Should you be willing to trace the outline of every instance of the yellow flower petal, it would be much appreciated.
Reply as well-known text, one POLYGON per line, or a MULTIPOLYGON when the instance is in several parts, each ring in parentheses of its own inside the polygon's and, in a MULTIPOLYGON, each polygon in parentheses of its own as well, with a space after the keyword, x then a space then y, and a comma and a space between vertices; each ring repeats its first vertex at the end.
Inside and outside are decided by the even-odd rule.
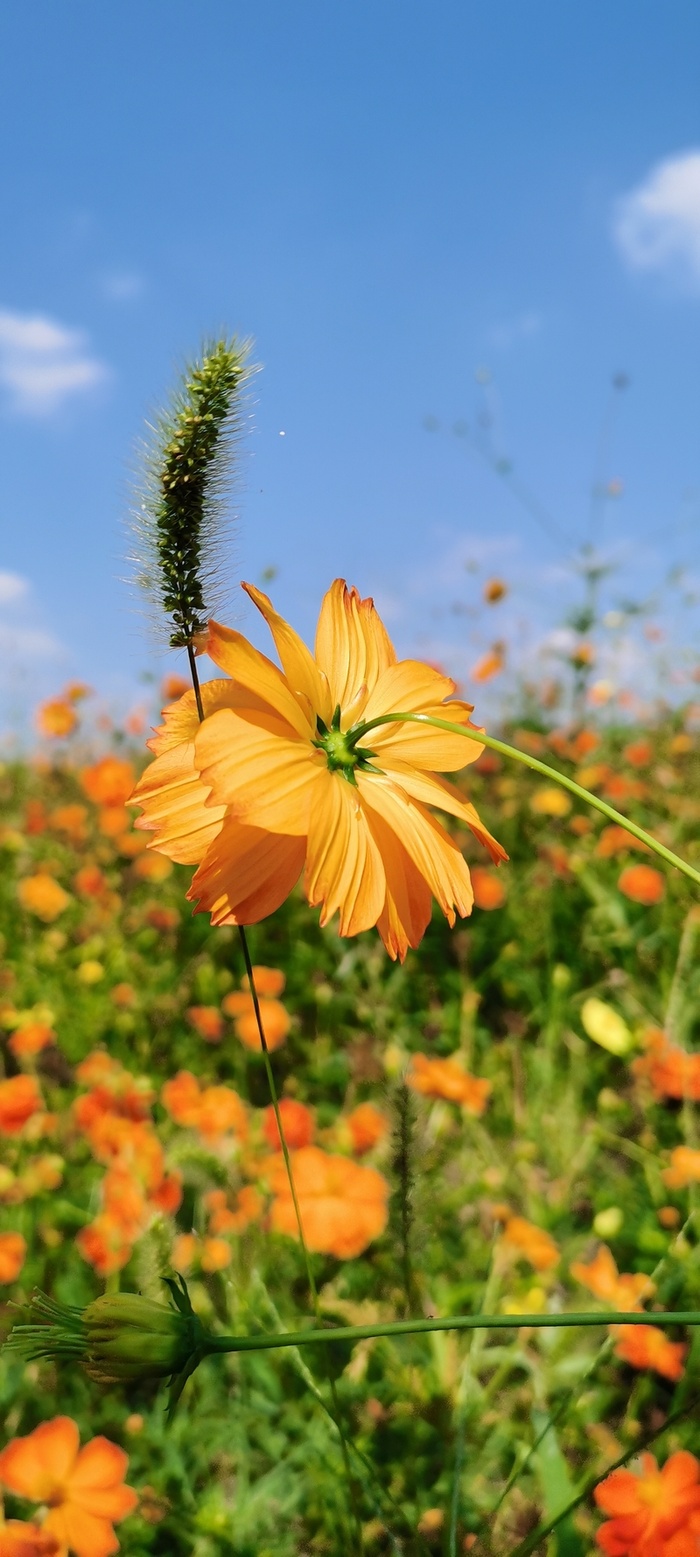
POLYGON ((214 662, 230 676, 235 683, 253 693, 261 708, 266 705, 277 713, 278 717, 285 720, 299 736, 308 737, 311 724, 310 711, 294 695, 278 667, 237 632, 211 620, 204 650, 214 662))
MULTIPOLYGON (((379 679, 363 710, 362 719, 368 721, 383 714, 398 712, 412 712, 425 714, 468 726, 473 706, 457 700, 445 702, 455 690, 454 682, 421 662, 405 660, 387 669, 379 679)), ((382 754, 390 752, 399 759, 418 767, 436 771, 455 771, 476 760, 484 748, 479 742, 433 728, 408 722, 387 724, 371 731, 362 743, 382 754)))
POLYGON ((508 860, 508 856, 500 844, 496 841, 482 822, 473 804, 467 800, 456 787, 445 780, 411 768, 409 764, 394 757, 393 753, 388 758, 383 751, 381 755, 387 776, 395 778, 399 784, 413 799, 452 815, 464 822, 487 849, 495 862, 508 860))
POLYGON ((445 830, 424 807, 413 801, 387 777, 367 774, 357 771, 357 781, 364 805, 384 819, 403 844, 420 872, 424 877, 451 925, 455 922, 456 912, 463 918, 472 912, 473 894, 468 868, 460 852, 445 830))
POLYGON ((252 585, 244 583, 242 586, 266 620, 274 639, 286 679, 292 691, 300 698, 315 733, 316 729, 316 715, 320 714, 326 724, 330 724, 334 707, 326 678, 315 661, 310 651, 296 632, 274 609, 268 597, 252 585))
POLYGON ((304 864, 305 844, 303 838, 275 834, 227 820, 194 877, 187 895, 189 900, 198 903, 197 912, 209 911, 213 925, 256 923, 274 912, 288 896, 299 878, 304 864))
POLYGON ((317 629, 315 645, 316 660, 328 681, 331 695, 331 711, 339 704, 343 714, 342 727, 347 729, 349 720, 356 721, 363 710, 366 695, 371 693, 383 671, 396 662, 395 652, 371 598, 362 599, 354 588, 349 590, 343 579, 336 579, 322 601, 317 629))
POLYGON ((374 839, 357 790, 339 774, 327 773, 325 781, 318 785, 310 813, 304 890, 311 906, 323 905, 320 923, 324 926, 336 912, 340 912, 339 934, 352 935, 375 925, 384 905, 386 880, 380 852, 374 839))
POLYGON ((178 863, 198 863, 220 830, 226 806, 207 806, 211 788, 202 781, 195 765, 195 740, 189 740, 162 753, 146 770, 133 792, 132 800, 142 806, 144 812, 135 822, 135 828, 154 832, 156 836, 149 846, 178 863))
POLYGON ((386 895, 384 907, 377 923, 377 928, 390 956, 403 962, 409 947, 416 948, 420 943, 432 915, 432 897, 429 885, 398 837, 377 812, 371 812, 371 827, 382 857, 386 878, 386 895))
MULTIPOLYGON (((176 701, 167 706, 163 711, 163 722, 147 745, 157 756, 185 742, 192 741, 199 727, 200 721, 194 691, 189 689, 176 701)), ((205 718, 219 707, 233 706, 235 700, 235 690, 230 680, 216 679, 202 684, 200 689, 205 718)))
POLYGON ((203 780, 211 789, 211 804, 227 806, 230 817, 249 826, 259 827, 271 832, 302 836, 308 832, 310 806, 317 781, 328 772, 324 755, 309 741, 291 740, 249 722, 230 710, 221 710, 203 723, 196 738, 196 760, 203 780))

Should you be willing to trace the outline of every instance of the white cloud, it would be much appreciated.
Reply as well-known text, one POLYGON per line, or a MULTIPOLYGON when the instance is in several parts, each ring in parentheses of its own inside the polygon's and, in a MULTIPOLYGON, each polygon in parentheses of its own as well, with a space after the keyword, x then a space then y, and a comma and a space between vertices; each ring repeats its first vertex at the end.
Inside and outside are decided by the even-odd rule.
POLYGON ((14 604, 21 599, 25 598, 29 589, 28 581, 19 575, 12 572, 0 570, 0 607, 14 604))
POLYGON ((700 149, 692 149, 654 165, 643 182, 620 199, 615 208, 613 227, 614 238, 625 261, 633 269, 666 273, 700 284, 700 149))
POLYGON ((49 414, 58 409, 74 394, 94 388, 107 377, 107 367, 89 352, 84 332, 69 329, 47 316, 24 314, 8 310, 0 310, 0 387, 5 389, 10 409, 29 415, 49 414))

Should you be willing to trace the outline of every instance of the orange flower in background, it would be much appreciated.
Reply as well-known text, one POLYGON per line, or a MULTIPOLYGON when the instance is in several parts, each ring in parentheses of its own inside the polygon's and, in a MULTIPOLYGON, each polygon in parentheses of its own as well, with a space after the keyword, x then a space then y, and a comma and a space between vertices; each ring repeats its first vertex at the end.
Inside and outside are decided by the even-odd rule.
MULTIPOLYGON (((355 1258, 385 1230, 388 1218, 389 1184, 375 1169, 355 1163, 345 1157, 330 1155, 311 1144, 293 1153, 292 1166, 306 1244, 311 1252, 328 1253, 340 1259, 355 1258)), ((274 1196, 270 1217, 271 1229, 297 1239, 298 1233, 295 1212, 282 1155, 269 1161, 269 1176, 274 1196)))
POLYGON ((128 800, 133 788, 135 776, 132 763, 126 759, 110 755, 103 758, 81 771, 80 778, 83 789, 90 799, 98 805, 112 807, 123 806, 128 800))
POLYGON ((77 1424, 70 1417, 58 1417, 42 1424, 27 1436, 13 1439, 0 1454, 0 1482, 16 1495, 50 1506, 42 1529, 78 1557, 110 1557, 120 1546, 112 1524, 123 1519, 135 1509, 138 1499, 135 1491, 123 1483, 129 1460, 124 1451, 103 1437, 96 1437, 81 1449, 77 1424))
POLYGON ((204 1195, 203 1200, 209 1214, 209 1227, 212 1234, 240 1233, 260 1217, 263 1209, 262 1198, 256 1186, 248 1185, 242 1188, 236 1196, 235 1207, 231 1208, 228 1203, 226 1192, 222 1190, 213 1190, 204 1195))
POLYGON ((107 880, 102 870, 95 864, 86 864, 79 869, 73 878, 73 887, 79 896, 99 899, 104 897, 109 890, 107 880))
POLYGON ((71 898, 54 878, 47 871, 40 871, 34 875, 23 879, 18 883, 17 892, 22 907, 46 923, 51 923, 71 904, 71 898))
POLYGON ((615 1349, 615 1355, 635 1368, 651 1370, 676 1383, 683 1375, 687 1344, 670 1341, 664 1331, 652 1325, 616 1326, 617 1343, 615 1349))
MULTIPOLYGON (((286 976, 282 970, 262 965, 253 965, 253 977, 256 991, 259 997, 279 998, 285 990, 286 976)), ((247 973, 241 981, 243 990, 249 991, 249 981, 247 973)))
MULTIPOLYGON (((297 1149, 311 1144, 314 1134, 314 1117, 310 1110, 302 1103, 290 1098, 281 1098, 279 1105, 285 1139, 289 1150, 297 1149)), ((265 1110, 263 1124, 263 1135, 273 1151, 281 1150, 281 1141, 274 1108, 270 1106, 265 1110)))
POLYGON ((506 1247, 527 1260, 537 1271, 546 1271, 557 1264, 560 1257, 557 1245, 547 1232, 522 1217, 512 1217, 507 1222, 502 1233, 502 1240, 506 1247))
POLYGON ((622 871, 618 881, 618 889, 632 901, 648 906, 660 903, 665 895, 665 879, 658 870, 644 864, 630 865, 622 871))
MULTIPOLYGON (((225 997, 223 1007, 227 1014, 233 1017, 236 1035, 247 1048, 254 1051, 261 1051, 261 1043, 252 995, 246 992, 234 993, 225 997)), ((273 1052, 284 1043, 291 1027, 291 1017, 282 1003, 275 999, 260 997, 259 1002, 259 1009, 268 1049, 273 1052)))
POLYGON ((56 1557, 59 1551, 59 1546, 56 1538, 33 1523, 15 1520, 4 1521, 0 1513, 0 1557, 56 1557))
POLYGON ((45 832, 48 822, 48 816, 43 802, 38 799, 29 799, 24 812, 23 831, 29 836, 37 836, 45 832))
POLYGON ((87 835, 87 808, 80 803, 61 805, 51 812, 48 820, 50 828, 54 831, 64 835, 73 843, 78 844, 84 841, 87 835))
POLYGON ((8 1284, 14 1282, 21 1271, 25 1260, 27 1247, 24 1237, 16 1232, 0 1233, 0 1284, 8 1284))
POLYGON ((190 1026, 206 1041, 210 1043, 219 1043, 223 1035, 224 1027, 222 1016, 218 1008, 213 1006, 193 1006, 188 1009, 186 1014, 190 1026))
POLYGON ((504 645, 496 644, 476 662, 471 671, 471 679, 480 684, 492 679, 503 672, 505 665, 504 645))
POLYGON ((639 1557, 666 1557, 665 1541, 679 1530, 700 1507, 700 1465, 694 1455, 683 1449, 671 1455, 660 1472, 655 1458, 649 1453, 642 1453, 637 1473, 625 1468, 616 1469, 593 1490, 597 1507, 613 1518, 597 1532, 597 1544, 610 1557, 624 1557, 627 1553, 639 1557))
POLYGON ((639 739, 627 745, 624 749, 622 754, 624 759, 635 767, 646 767, 654 758, 654 748, 649 740, 639 739))
POLYGON ((648 845, 637 839, 623 827, 617 824, 608 824, 601 830, 596 846, 596 854, 602 858, 611 858, 624 851, 634 849, 646 852, 651 852, 648 845))
POLYGON ((176 673, 171 673, 165 676, 161 684, 161 695, 166 702, 170 702, 180 698, 191 689, 191 681, 188 679, 176 673))
POLYGON ((47 1023, 34 1021, 25 1024, 18 1029, 9 1040, 8 1046, 16 1059, 35 1055, 47 1047, 56 1043, 57 1034, 47 1023))
POLYGON ((621 1311, 639 1311, 643 1300, 653 1295, 656 1289, 654 1284, 648 1276, 642 1273, 632 1274, 620 1274, 613 1256, 607 1245, 601 1244, 593 1260, 587 1265, 581 1262, 572 1262, 571 1274, 595 1296, 612 1308, 621 1311))
POLYGON ((233 1255, 232 1246, 220 1237, 206 1237, 202 1243, 200 1257, 201 1269, 210 1273, 225 1269, 231 1262, 233 1255))
POLYGON ((700 1054, 687 1052, 676 1045, 671 1044, 662 1030, 651 1028, 644 1035, 645 1055, 637 1057, 631 1064, 634 1075, 649 1080, 657 1100, 670 1099, 700 1101, 700 1054))
POLYGON ((483 589, 483 598, 485 603, 490 604, 495 604, 501 601, 508 593, 508 588, 504 581, 494 577, 486 582, 483 589))
POLYGON ((35 1079, 25 1074, 0 1081, 0 1135, 14 1135, 19 1133, 31 1116, 43 1110, 43 1101, 35 1079))
POLYGON ((411 1068, 407 1077, 407 1085, 413 1090, 431 1098, 440 1098, 460 1103, 466 1112, 479 1117, 485 1110, 492 1088, 491 1083, 487 1080, 473 1077, 465 1071, 455 1055, 445 1059, 433 1058, 421 1053, 412 1055, 411 1068))
POLYGON ((391 956, 401 958, 423 938, 435 896, 449 922, 470 912, 473 899, 467 863, 430 808, 450 813, 471 828, 496 860, 506 857, 461 793, 435 774, 460 768, 477 758, 482 748, 460 736, 417 725, 385 724, 353 742, 353 729, 381 714, 403 711, 448 718, 470 729, 471 706, 452 700, 454 682, 416 661, 399 662, 373 604, 337 580, 326 595, 320 613, 314 657, 258 589, 244 586, 270 626, 283 667, 281 672, 238 633, 211 622, 205 651, 232 679, 207 682, 202 689, 205 717, 200 726, 192 692, 165 711, 165 722, 151 746, 156 759, 138 783, 133 798, 144 810, 136 825, 155 832, 151 847, 180 862, 200 863, 188 895, 218 924, 254 923, 268 916, 286 899, 302 872, 308 903, 321 907, 322 925, 339 912, 339 934, 348 936, 376 925, 391 956))
POLYGON ((490 869, 483 867, 477 866, 472 868, 471 873, 474 896, 474 902, 477 908, 488 911, 502 907, 506 899, 506 892, 502 880, 490 869))
POLYGON ((36 723, 40 733, 45 737, 58 739, 67 737, 76 729, 79 721, 74 708, 64 695, 46 701, 39 706, 36 712, 36 723))
POLYGON ((248 1138, 248 1118, 245 1106, 238 1094, 232 1089, 222 1084, 200 1088, 197 1078, 188 1071, 180 1071, 176 1076, 164 1084, 161 1095, 164 1106, 175 1121, 183 1126, 196 1129, 209 1141, 213 1141, 229 1132, 234 1132, 242 1141, 248 1138))
POLYGON ((359 1156, 371 1150, 385 1138, 389 1130, 389 1122, 384 1114, 372 1103, 366 1102, 357 1106, 346 1118, 345 1123, 350 1133, 353 1151, 359 1156))
POLYGON ((146 911, 146 922, 152 927, 163 933, 167 933, 176 929, 180 922, 180 915, 177 909, 155 903, 148 905, 146 911))
POLYGON ((700 1150, 685 1146, 680 1146, 672 1149, 670 1165, 662 1173, 662 1177, 667 1187, 673 1189, 680 1189, 685 1188, 694 1183, 700 1182, 700 1150))

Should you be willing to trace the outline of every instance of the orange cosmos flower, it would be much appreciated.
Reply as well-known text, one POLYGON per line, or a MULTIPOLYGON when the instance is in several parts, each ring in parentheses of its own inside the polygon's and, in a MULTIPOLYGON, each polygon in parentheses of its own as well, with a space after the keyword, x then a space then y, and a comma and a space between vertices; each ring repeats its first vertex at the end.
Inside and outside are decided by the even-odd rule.
POLYGON ((495 604, 501 601, 505 597, 508 592, 507 585, 501 579, 493 578, 486 582, 483 589, 483 598, 486 604, 495 604))
POLYGON ((667 1187, 673 1189, 686 1188, 691 1184, 700 1182, 700 1150, 685 1146, 680 1146, 672 1150, 670 1165, 662 1173, 662 1177, 667 1187))
POLYGON ((649 1277, 642 1273, 632 1274, 620 1274, 613 1256, 607 1245, 601 1244, 593 1260, 587 1265, 581 1262, 572 1262, 571 1274, 592 1292, 594 1296, 618 1311, 639 1311, 641 1300, 653 1295, 656 1287, 649 1277))
POLYGON ((25 1075, 19 1075, 0 1082, 0 1135, 11 1135, 18 1134, 32 1115, 43 1110, 43 1103, 35 1078, 25 1075))
POLYGON ((654 749, 650 741, 642 738, 627 745, 624 749, 622 754, 624 759, 635 767, 646 767, 654 758, 654 749))
POLYGON ((471 673, 472 680, 482 684, 503 672, 505 662, 503 645, 495 644, 493 648, 483 655, 472 668, 471 673))
POLYGON ((347 1117, 345 1123, 350 1133, 353 1151, 358 1155, 363 1155, 385 1138, 389 1129, 389 1123, 385 1115, 372 1103, 366 1102, 358 1105, 347 1117))
POLYGON ((507 897, 504 886, 500 878, 487 868, 478 866, 472 869, 472 883, 474 894, 474 903, 479 909, 490 911, 502 907, 507 897))
POLYGON ((649 1079, 656 1098, 662 1100, 667 1098, 700 1101, 700 1054, 690 1054, 676 1045, 671 1044, 662 1030, 651 1028, 644 1034, 644 1041, 647 1052, 632 1062, 632 1069, 635 1075, 649 1079))
POLYGON ((617 824, 609 824, 602 829, 596 845, 596 854, 602 858, 610 858, 627 850, 634 849, 646 852, 651 852, 648 845, 637 839, 623 827, 617 824))
POLYGON ((165 700, 169 702, 178 699, 190 689, 190 684, 189 680, 176 673, 169 673, 164 678, 161 685, 161 694, 165 700))
POLYGON ((412 724, 381 725, 363 739, 352 734, 364 722, 396 710, 446 717, 470 729, 471 705, 452 700, 454 682, 415 660, 399 662, 373 604, 337 580, 326 595, 320 613, 314 657, 258 589, 244 586, 270 626, 283 667, 282 672, 235 631, 211 622, 205 651, 232 679, 211 681, 201 687, 205 718, 200 727, 192 692, 165 711, 165 722, 150 745, 157 758, 136 786, 133 797, 144 812, 137 825, 155 833, 151 847, 177 861, 200 864, 188 895, 219 924, 254 924, 274 911, 290 893, 303 869, 305 894, 325 925, 338 911, 340 935, 350 936, 376 925, 391 956, 403 958, 409 946, 418 946, 429 921, 433 895, 450 922, 470 912, 473 899, 468 869, 459 849, 430 809, 452 814, 471 828, 497 861, 506 857, 461 793, 436 773, 458 769, 477 758, 482 748, 458 735, 412 724))
MULTIPOLYGON (((261 1051, 261 1043, 252 995, 246 992, 233 992, 225 998, 222 1004, 226 1014, 233 1017, 236 1035, 247 1048, 256 1051, 261 1051)), ((291 1026, 291 1018, 283 1004, 279 1000, 262 997, 259 1000, 259 1009, 268 1049, 272 1051, 280 1047, 285 1041, 291 1026)))
POLYGON ((634 1553, 634 1557, 660 1557, 665 1550, 663 1543, 678 1531, 700 1507, 700 1465, 694 1455, 683 1449, 671 1455, 660 1472, 655 1458, 649 1453, 641 1454, 639 1474, 624 1468, 616 1469, 594 1489, 596 1506, 613 1517, 597 1531, 597 1545, 611 1557, 625 1557, 625 1553, 634 1553))
POLYGON ((508 1220, 503 1232, 503 1242, 531 1264, 535 1270, 544 1271, 551 1268, 558 1263, 560 1257, 557 1245, 547 1232, 522 1217, 513 1217, 508 1220))
POLYGON ((619 1326, 616 1330, 618 1338, 615 1355, 636 1369, 650 1369, 675 1383, 683 1376, 687 1344, 670 1341, 664 1331, 652 1325, 619 1326))
POLYGON ((95 1437, 80 1450, 78 1425, 69 1417, 58 1417, 42 1424, 27 1436, 13 1439, 0 1454, 0 1482, 17 1495, 50 1505, 42 1528, 78 1557, 111 1557, 120 1547, 112 1525, 133 1511, 138 1501, 136 1492, 123 1483, 129 1460, 123 1451, 104 1437, 95 1437))
POLYGON ((80 778, 83 789, 90 799, 102 806, 117 807, 126 803, 133 788, 134 780, 134 767, 128 760, 114 756, 107 756, 81 771, 80 778))
POLYGON ((196 1032, 208 1043, 219 1043, 223 1035, 223 1021, 219 1008, 211 1006, 193 1006, 187 1009, 187 1019, 196 1032))
POLYGON ((245 1106, 235 1090, 222 1084, 210 1086, 200 1090, 198 1079, 190 1072, 180 1071, 176 1076, 164 1084, 161 1095, 164 1106, 175 1121, 183 1126, 197 1129, 206 1140, 213 1141, 230 1131, 234 1132, 244 1141, 248 1136, 248 1121, 245 1106))
POLYGON ((56 1032, 46 1023, 35 1021, 26 1024, 18 1029, 9 1040, 8 1046, 15 1057, 20 1058, 35 1055, 50 1045, 56 1042, 56 1032))
MULTIPOLYGON (((308 1145, 312 1142, 314 1134, 314 1118, 312 1113, 303 1103, 291 1098, 280 1099, 279 1107, 285 1139, 289 1149, 297 1149, 308 1145)), ((281 1140, 274 1109, 271 1105, 265 1110, 263 1124, 263 1133, 272 1150, 281 1150, 281 1140)))
POLYGON ((43 1531, 36 1524, 14 1520, 4 1521, 0 1514, 0 1557, 54 1557, 59 1551, 58 1542, 49 1532, 43 1531))
POLYGON ((36 723, 41 734, 50 738, 62 738, 71 734, 76 728, 78 724, 78 717, 73 706, 65 697, 58 697, 46 701, 40 705, 36 712, 36 723))
POLYGON ((26 1255, 26 1241, 21 1234, 14 1232, 0 1234, 0 1284, 8 1284, 15 1281, 22 1269, 26 1255))
POLYGON ((618 889, 632 901, 648 906, 657 904, 663 899, 665 892, 665 881, 660 872, 653 868, 644 864, 636 864, 623 870, 618 881, 618 889))
MULTIPOLYGON (((285 989, 286 977, 282 970, 261 965, 253 965, 253 975, 256 991, 259 997, 279 998, 285 989)), ((249 986, 247 973, 241 982, 244 990, 248 990, 249 986)))
POLYGON ((411 1069, 407 1077, 407 1084, 413 1090, 431 1098, 440 1098, 460 1103, 467 1113, 480 1117, 485 1110, 492 1087, 489 1081, 472 1076, 463 1069, 457 1057, 453 1056, 446 1059, 432 1058, 421 1053, 412 1055, 411 1069))
POLYGON ((17 890, 22 907, 46 923, 51 923, 69 906, 71 899, 57 881, 47 871, 41 871, 20 881, 17 890))
MULTIPOLYGON (((371 1241, 381 1235, 387 1224, 389 1187, 385 1179, 374 1169, 354 1163, 347 1158, 328 1154, 311 1144, 295 1152, 292 1158, 294 1179, 306 1244, 310 1251, 331 1254, 340 1259, 353 1258, 362 1253, 371 1241)), ((269 1175, 275 1197, 271 1210, 270 1225, 273 1230, 298 1238, 297 1222, 285 1168, 281 1156, 270 1160, 269 1175)))

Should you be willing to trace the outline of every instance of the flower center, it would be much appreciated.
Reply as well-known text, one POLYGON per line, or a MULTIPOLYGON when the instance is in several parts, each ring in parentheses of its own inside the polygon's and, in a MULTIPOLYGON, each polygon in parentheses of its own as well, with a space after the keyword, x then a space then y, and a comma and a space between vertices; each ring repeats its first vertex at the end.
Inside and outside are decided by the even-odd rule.
POLYGON ((375 773, 380 771, 372 766, 371 760, 375 753, 356 744, 357 738, 352 729, 345 731, 340 728, 341 712, 339 704, 334 712, 330 728, 328 728, 321 717, 317 715, 317 738, 313 744, 325 753, 328 767, 331 772, 338 772, 351 784, 356 785, 355 768, 375 773))

